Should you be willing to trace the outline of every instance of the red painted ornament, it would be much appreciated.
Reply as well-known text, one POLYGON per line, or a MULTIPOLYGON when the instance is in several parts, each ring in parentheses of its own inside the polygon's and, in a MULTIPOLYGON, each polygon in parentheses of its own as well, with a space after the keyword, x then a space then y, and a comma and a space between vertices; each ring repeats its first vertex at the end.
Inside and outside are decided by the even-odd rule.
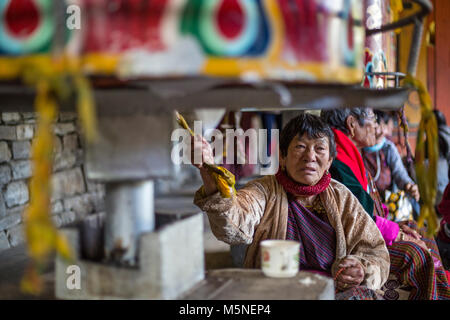
POLYGON ((33 0, 11 0, 5 11, 5 25, 9 32, 13 37, 20 38, 25 38, 31 35, 37 28, 39 24, 40 16, 39 11, 37 6, 33 0))
POLYGON ((244 20, 245 20, 243 8, 242 7, 238 0, 223 0, 217 12, 217 18, 218 26, 220 31, 226 38, 231 39, 235 38, 239 35, 244 27, 244 20))

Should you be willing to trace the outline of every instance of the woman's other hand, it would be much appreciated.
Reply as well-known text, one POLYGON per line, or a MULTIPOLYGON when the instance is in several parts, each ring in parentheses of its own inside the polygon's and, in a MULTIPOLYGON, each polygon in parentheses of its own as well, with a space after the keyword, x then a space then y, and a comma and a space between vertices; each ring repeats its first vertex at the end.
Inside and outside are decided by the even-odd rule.
POLYGON ((412 184, 408 183, 405 187, 405 191, 411 196, 418 202, 420 199, 420 195, 418 187, 416 184, 412 184))
POLYGON ((365 274, 364 269, 360 262, 354 258, 350 257, 345 257, 338 266, 339 269, 346 268, 341 272, 340 272, 336 279, 336 285, 339 291, 343 291, 348 289, 359 285, 363 282, 365 274))
POLYGON ((428 250, 428 249, 424 241, 420 240, 421 236, 414 230, 407 226, 403 225, 400 230, 396 239, 396 241, 405 241, 412 242, 418 245, 426 250, 428 250), (407 232, 403 231, 407 229, 407 232))
POLYGON ((418 240, 421 240, 422 237, 418 232, 407 225, 408 221, 403 221, 398 223, 400 227, 400 230, 404 232, 406 234, 418 240))

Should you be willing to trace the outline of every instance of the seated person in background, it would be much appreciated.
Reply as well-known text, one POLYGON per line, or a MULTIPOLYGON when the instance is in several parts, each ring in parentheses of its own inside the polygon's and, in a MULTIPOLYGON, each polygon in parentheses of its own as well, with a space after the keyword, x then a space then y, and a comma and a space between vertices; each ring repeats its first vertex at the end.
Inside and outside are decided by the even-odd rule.
POLYGON ((384 197, 385 190, 393 191, 393 181, 399 189, 404 190, 413 198, 417 201, 419 201, 420 196, 417 184, 410 177, 403 163, 400 155, 394 143, 386 137, 389 137, 388 124, 390 118, 389 114, 381 111, 375 111, 378 125, 375 131, 376 140, 374 145, 362 149, 362 154, 365 166, 371 175, 377 187, 378 191, 384 197))
MULTIPOLYGON (((389 255, 384 241, 375 223, 365 211, 354 195, 342 184, 332 179, 328 171, 336 153, 333 134, 330 128, 316 116, 304 113, 291 120, 280 133, 280 167, 277 174, 264 177, 250 182, 229 198, 222 198, 213 179, 203 165, 197 165, 204 183, 195 195, 194 203, 208 215, 212 231, 218 239, 230 244, 249 244, 244 261, 244 268, 259 268, 261 264, 259 244, 263 239, 287 239, 301 242, 299 257, 300 269, 316 272, 335 278, 338 292, 336 299, 378 299, 382 297, 375 292, 386 282, 389 270, 389 255)), ((202 140, 202 152, 205 163, 212 163, 212 149, 206 141, 202 140)))
MULTIPOLYGON (((442 264, 437 246, 434 240, 425 237, 425 230, 419 230, 413 221, 396 223, 386 219, 381 200, 370 174, 366 170, 359 150, 375 144, 375 132, 377 125, 373 111, 368 108, 354 108, 352 109, 323 110, 320 117, 331 126, 335 135, 337 155, 330 168, 330 172, 333 178, 343 183, 356 195, 368 214, 374 219, 382 234, 387 244, 390 256, 390 278, 409 290, 408 299, 450 299, 450 288, 442 264)), ((390 299, 398 298, 398 294, 390 296, 385 294, 385 298, 390 299)))
POLYGON ((437 208, 438 211, 442 218, 440 225, 440 229, 437 238, 437 242, 446 270, 447 277, 450 282, 450 272, 448 271, 450 268, 450 184, 448 184, 444 192, 442 199, 437 208))
POLYGON ((438 170, 438 180, 436 204, 440 204, 445 189, 449 182, 450 176, 450 129, 447 125, 445 117, 438 109, 433 110, 436 117, 437 122, 438 126, 438 141, 439 147, 438 170))

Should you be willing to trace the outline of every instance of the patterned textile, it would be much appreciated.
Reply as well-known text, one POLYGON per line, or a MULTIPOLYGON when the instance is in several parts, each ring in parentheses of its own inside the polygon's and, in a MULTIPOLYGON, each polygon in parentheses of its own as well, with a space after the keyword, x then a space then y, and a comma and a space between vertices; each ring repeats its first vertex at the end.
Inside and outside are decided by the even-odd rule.
POLYGON ((319 215, 312 212, 303 206, 290 195, 289 198, 288 221, 286 235, 286 239, 298 241, 301 243, 299 257, 301 270, 308 269, 320 270, 331 274, 331 267, 335 259, 336 251, 336 233, 325 215, 319 215))
POLYGON ((357 286, 352 288, 345 291, 336 293, 335 298, 337 300, 384 300, 383 296, 375 291, 363 286, 357 286))
MULTIPOLYGON (((409 289, 410 293, 408 299, 411 300, 450 300, 450 286, 446 277, 445 271, 442 265, 436 242, 432 239, 425 238, 425 229, 419 229, 414 221, 409 221, 407 225, 416 230, 423 236, 422 239, 430 250, 428 251, 413 243, 404 241, 398 241, 388 248, 390 254, 391 262, 390 272, 401 282, 402 286, 409 289)), ((384 285, 383 290, 386 290, 386 285, 389 281, 384 285)))
MULTIPOLYGON (((429 249, 429 253, 415 243, 404 241, 396 241, 392 246, 388 246, 391 264, 390 273, 395 275, 400 282, 402 287, 409 289, 410 293, 408 299, 411 300, 445 300, 450 299, 450 288, 442 264, 441 259, 437 245, 434 239, 425 238, 426 231, 423 229, 419 230, 416 223, 411 220, 407 224, 422 235, 422 239, 426 244, 429 249)), ((384 217, 385 211, 380 209, 381 199, 374 185, 372 177, 368 174, 370 193, 375 203, 375 215, 384 217)), ((386 283, 382 290, 385 290, 386 283)))

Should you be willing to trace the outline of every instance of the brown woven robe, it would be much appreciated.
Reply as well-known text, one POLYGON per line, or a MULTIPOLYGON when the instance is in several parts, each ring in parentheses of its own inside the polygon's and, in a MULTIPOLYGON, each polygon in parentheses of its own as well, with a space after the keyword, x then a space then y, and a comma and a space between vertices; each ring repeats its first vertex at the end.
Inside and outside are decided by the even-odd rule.
MULTIPOLYGON (((259 245, 260 241, 268 239, 285 239, 287 226, 288 212, 288 201, 286 193, 274 176, 265 176, 265 177, 252 181, 230 198, 222 198, 218 192, 207 197, 202 197, 200 190, 195 193, 194 203, 208 215, 212 231, 218 239, 230 244, 249 244, 244 262, 244 266, 248 268, 260 268, 260 254, 259 245)), ((336 259, 332 266, 332 275, 334 276, 338 270, 338 266, 342 259, 349 256, 356 258, 363 266, 365 273, 365 278, 362 284, 373 290, 380 289, 388 277, 390 264, 389 255, 385 242, 375 223, 365 211, 355 196, 342 184, 332 179, 327 189, 320 194, 320 198, 327 211, 328 218, 336 233, 336 259)))

